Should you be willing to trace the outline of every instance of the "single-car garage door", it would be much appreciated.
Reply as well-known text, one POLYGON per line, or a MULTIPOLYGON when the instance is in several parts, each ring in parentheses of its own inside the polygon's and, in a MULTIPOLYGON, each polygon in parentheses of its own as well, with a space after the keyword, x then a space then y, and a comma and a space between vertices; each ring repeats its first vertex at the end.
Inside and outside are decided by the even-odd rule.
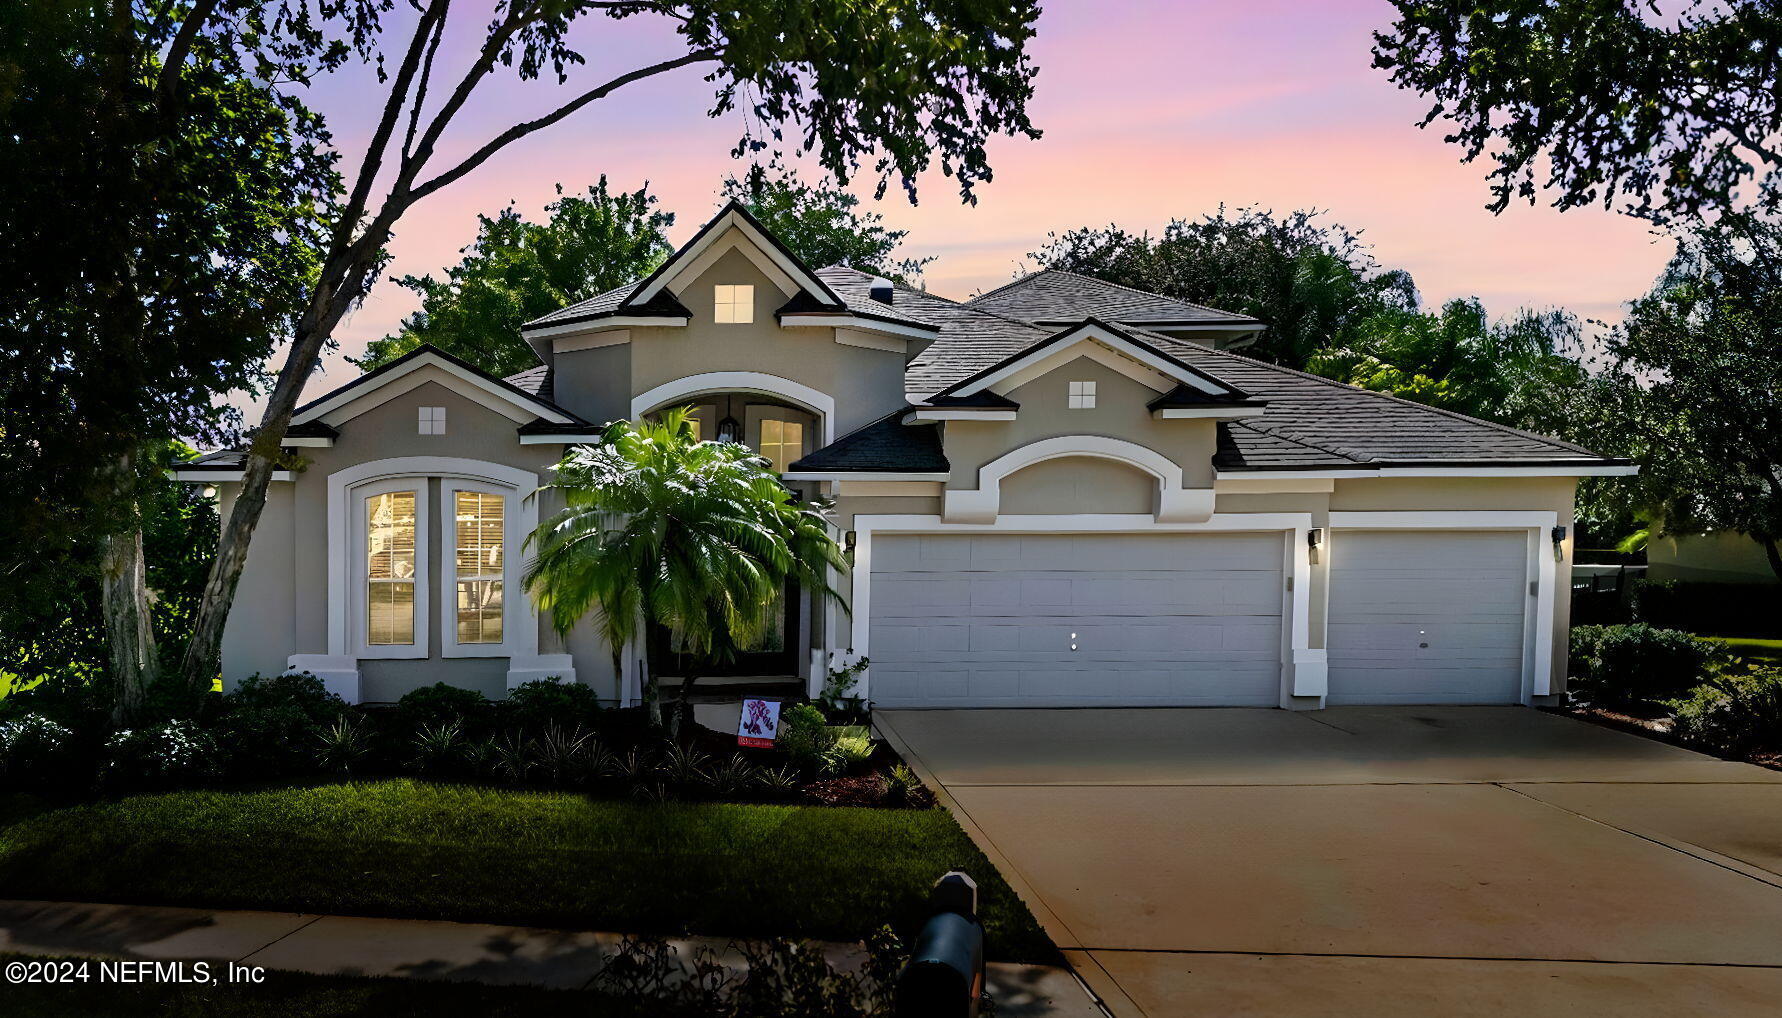
POLYGON ((1522 532, 1338 530, 1332 534, 1327 638, 1330 704, 1397 703, 1513 703, 1521 700, 1524 649, 1524 617, 1528 602, 1527 536, 1522 532))
POLYGON ((1192 705, 1276 705, 1281 670, 1282 534, 1060 534, 878 535, 871 553, 869 645, 871 697, 881 707, 1192 705))

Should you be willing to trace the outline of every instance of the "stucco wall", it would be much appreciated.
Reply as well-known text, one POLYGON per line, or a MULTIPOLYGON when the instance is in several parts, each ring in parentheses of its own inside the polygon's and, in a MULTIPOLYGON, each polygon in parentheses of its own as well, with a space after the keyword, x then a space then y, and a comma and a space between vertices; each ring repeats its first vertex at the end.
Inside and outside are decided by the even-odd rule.
MULTIPOLYGON (((631 395, 640 395, 664 383, 694 375, 719 371, 754 371, 786 378, 830 395, 836 406, 835 435, 839 437, 903 405, 903 373, 905 358, 902 353, 837 344, 834 328, 780 327, 773 314, 789 298, 743 254, 733 249, 689 283, 676 283, 676 295, 693 314, 688 326, 630 329, 631 395), (754 286, 754 321, 749 324, 719 324, 712 321, 715 285, 745 284, 754 286)), ((559 375, 559 392, 565 382, 559 375)))
POLYGON ((1727 531, 1700 535, 1666 536, 1653 539, 1647 547, 1648 577, 1654 580, 1774 584, 1780 582, 1770 566, 1763 545, 1742 533, 1727 531))
MULTIPOLYGON (((441 456, 485 461, 530 471, 545 483, 563 448, 555 445, 520 445, 515 421, 455 392, 435 380, 351 417, 352 406, 330 414, 341 431, 334 447, 301 449, 306 463, 293 482, 274 482, 262 525, 257 530, 224 637, 224 677, 232 683, 255 671, 280 672, 291 654, 328 654, 328 555, 346 553, 345 538, 328 534, 328 478, 332 473, 370 461, 413 456, 441 456), (419 435, 418 407, 438 406, 446 409, 445 435, 419 435)), ((361 661, 362 695, 366 700, 394 700, 406 691, 440 681, 471 686, 497 696, 504 690, 508 658, 443 658, 439 651, 446 615, 433 592, 428 659, 361 661)), ((589 623, 583 621, 570 643, 580 681, 596 686, 603 697, 616 695, 609 656, 589 623)), ((435 585, 442 569, 440 484, 434 479, 428 483, 428 551, 435 585)), ((539 653, 563 653, 564 642, 543 617, 539 618, 539 653)), ((538 505, 541 519, 558 506, 547 498, 538 505)), ((238 485, 222 486, 230 499, 238 485)), ((372 393, 360 407, 378 398, 372 393)))
POLYGON ((977 472, 982 465, 1015 449, 1049 438, 1067 435, 1094 435, 1125 440, 1159 452, 1183 467, 1185 488, 1210 487, 1213 480, 1212 456, 1215 450, 1216 434, 1213 422, 1201 420, 1155 420, 1146 406, 1158 392, 1105 365, 1087 358, 1077 358, 1006 393, 1022 407, 1015 421, 949 421, 944 425, 943 446, 953 470, 948 487, 970 489, 978 487, 977 472), (1096 406, 1091 409, 1068 409, 1068 383, 1072 381, 1096 381, 1096 406))
POLYGON ((1112 513, 1135 514, 1154 513, 1157 508, 1159 484, 1156 478, 1124 463, 1101 458, 1069 457, 1035 464, 1004 478, 1001 484, 1000 512, 1012 515, 1078 513, 1112 513))
POLYGON ((586 420, 599 424, 630 417, 632 344, 628 343, 554 353, 554 402, 586 420))

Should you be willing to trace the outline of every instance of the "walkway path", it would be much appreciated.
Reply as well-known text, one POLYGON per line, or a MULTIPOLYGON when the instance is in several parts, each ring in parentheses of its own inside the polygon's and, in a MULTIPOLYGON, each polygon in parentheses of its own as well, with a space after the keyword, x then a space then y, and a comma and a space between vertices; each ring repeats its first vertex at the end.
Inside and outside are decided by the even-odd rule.
MULTIPOLYGON (((619 934, 429 921, 273 912, 0 900, 0 952, 145 960, 231 962, 270 969, 327 975, 400 977, 572 989, 587 987, 624 938, 619 934)), ((1068 970, 1038 966, 992 963, 988 976, 1003 1018, 1099 1018, 1101 1013, 1068 970)), ((742 960, 727 939, 679 938, 668 941, 685 960, 701 946, 710 947, 726 963, 742 971, 742 960)), ((823 945, 837 968, 858 963, 859 951, 850 944, 823 945)))

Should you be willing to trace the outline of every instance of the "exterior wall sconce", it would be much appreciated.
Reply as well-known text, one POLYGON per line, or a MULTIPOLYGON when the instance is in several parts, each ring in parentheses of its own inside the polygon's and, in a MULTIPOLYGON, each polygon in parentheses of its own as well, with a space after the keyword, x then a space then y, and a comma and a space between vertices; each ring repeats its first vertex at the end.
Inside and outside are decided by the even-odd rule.
POLYGON ((1308 556, 1311 563, 1316 564, 1320 562, 1320 551, 1324 536, 1324 528, 1312 528, 1307 531, 1308 556))
POLYGON ((857 531, 853 530, 847 530, 844 536, 844 548, 847 554, 851 556, 854 554, 857 544, 857 531))
POLYGON ((1566 526, 1561 525, 1551 528, 1551 538, 1554 549, 1555 561, 1563 561, 1564 554, 1563 547, 1568 532, 1566 526))
POLYGON ((718 442, 738 443, 742 441, 742 427, 735 417, 727 416, 718 423, 716 438, 718 442))

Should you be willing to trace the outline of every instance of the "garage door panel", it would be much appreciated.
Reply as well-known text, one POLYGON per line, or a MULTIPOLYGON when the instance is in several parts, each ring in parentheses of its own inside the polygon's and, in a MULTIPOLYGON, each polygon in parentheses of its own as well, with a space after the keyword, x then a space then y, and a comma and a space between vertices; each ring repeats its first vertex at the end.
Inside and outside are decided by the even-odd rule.
POLYGON ((1032 706, 1142 704, 1273 704, 1277 700, 1281 663, 1282 539, 1277 535, 887 535, 875 541, 869 631, 872 695, 883 706, 1032 706))
POLYGON ((1521 532, 1338 531, 1333 536, 1327 635, 1330 703, 1503 703, 1521 700, 1527 602, 1527 536, 1521 532))

